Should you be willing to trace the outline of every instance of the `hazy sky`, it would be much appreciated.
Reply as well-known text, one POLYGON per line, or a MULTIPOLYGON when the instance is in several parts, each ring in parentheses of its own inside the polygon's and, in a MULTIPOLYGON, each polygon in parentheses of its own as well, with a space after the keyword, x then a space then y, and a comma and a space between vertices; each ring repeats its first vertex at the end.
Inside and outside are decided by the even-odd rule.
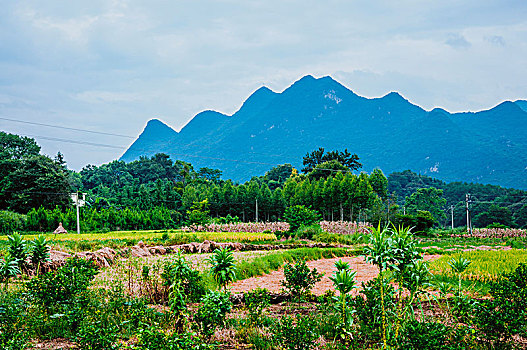
MULTIPOLYGON (((211 109, 232 115, 254 90, 263 85, 280 92, 304 75, 331 76, 360 95, 374 98, 395 90, 414 103, 428 109, 438 106, 453 111, 488 109, 504 100, 527 99, 527 0, 359 1, 232 0, 228 1, 79 1, 48 0, 44 1, 4 1, 0 9, 0 118, 6 118, 137 136, 149 118, 159 118, 177 130, 201 110, 211 109)), ((60 149, 71 168, 78 169, 89 163, 100 164, 116 158, 125 150, 58 142, 36 137, 44 152, 53 156, 60 149)), ((127 147, 133 139, 84 133, 0 120, 0 130, 21 134, 127 147)))

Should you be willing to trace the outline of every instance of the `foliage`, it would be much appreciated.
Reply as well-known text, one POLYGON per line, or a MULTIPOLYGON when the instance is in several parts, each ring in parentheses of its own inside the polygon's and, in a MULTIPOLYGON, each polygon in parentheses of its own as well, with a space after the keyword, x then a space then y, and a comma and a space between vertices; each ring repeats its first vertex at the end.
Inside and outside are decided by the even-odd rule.
POLYGON ((49 249, 48 243, 49 243, 43 235, 40 235, 32 241, 31 262, 35 267, 49 260, 50 256, 49 252, 50 248, 49 249))
POLYGON ((92 350, 112 350, 118 348, 116 342, 118 334, 117 335, 118 328, 113 325, 109 325, 99 320, 92 320, 94 321, 83 322, 83 324, 79 327, 77 339, 78 343, 83 349, 92 350))
POLYGON ((429 232, 431 228, 435 225, 436 221, 430 212, 424 210, 420 210, 415 214, 408 214, 404 215, 398 214, 395 216, 393 224, 397 226, 411 227, 415 232, 420 233, 425 233, 429 232))
POLYGON ((510 344, 512 337, 519 334, 525 336, 527 335, 527 295, 527 265, 521 263, 513 273, 505 274, 499 280, 492 284, 491 291, 492 299, 485 300, 476 306, 475 322, 479 329, 485 336, 482 341, 492 348, 507 348, 510 344))
POLYGON ((90 283, 98 272, 92 261, 76 257, 68 259, 64 265, 54 272, 50 272, 34 277, 25 284, 29 295, 36 300, 46 306, 50 306, 57 303, 64 303, 71 302, 80 294, 86 291, 90 283))
POLYGON ((193 270, 187 260, 178 251, 177 255, 172 258, 164 260, 162 276, 165 286, 170 286, 171 288, 177 284, 177 289, 180 289, 185 299, 191 302, 198 302, 205 293, 205 289, 202 276, 197 270, 193 270))
POLYGON ((189 225, 203 225, 207 224, 210 220, 210 213, 208 207, 208 200, 204 200, 199 202, 194 202, 189 211, 187 211, 188 221, 189 225))
POLYGON ((306 207, 302 205, 294 205, 286 208, 284 215, 284 220, 290 225, 289 229, 292 233, 302 226, 310 226, 320 221, 320 216, 316 211, 306 207))
POLYGON ((310 153, 308 152, 303 158, 303 163, 304 167, 301 172, 307 173, 311 172, 316 166, 326 162, 332 161, 336 161, 343 165, 343 166, 351 171, 360 169, 362 166, 362 164, 358 162, 359 158, 356 154, 352 154, 346 149, 343 151, 338 151, 338 150, 326 152, 324 148, 320 147, 320 148, 310 153))
POLYGON ((270 305, 270 298, 268 290, 264 288, 255 288, 257 289, 250 290, 244 293, 244 302, 249 315, 249 319, 252 324, 258 325, 261 323, 261 319, 264 309, 270 305))
POLYGON ((407 323, 402 333, 401 340, 398 345, 398 349, 419 350, 423 349, 438 350, 453 350, 458 349, 460 350, 469 348, 469 343, 467 345, 463 336, 467 330, 464 328, 453 329, 439 322, 419 322, 414 320, 407 323))
POLYGON ((11 234, 18 231, 22 231, 25 229, 26 221, 26 215, 19 214, 11 211, 0 210, 0 234, 11 234))
POLYGON ((316 269, 310 270, 305 259, 298 259, 294 265, 285 263, 284 268, 284 274, 285 280, 280 282, 286 293, 292 296, 294 300, 301 300, 309 295, 311 290, 317 282, 321 280, 323 274, 319 273, 316 269))
POLYGON ((202 333, 207 337, 211 337, 217 327, 225 324, 225 319, 226 315, 232 308, 232 304, 229 298, 229 294, 216 291, 209 291, 202 299, 195 318, 196 322, 198 323, 202 333))
POLYGON ((349 293, 355 288, 356 288, 354 279, 357 272, 350 270, 349 266, 350 265, 339 260, 334 264, 337 269, 330 278, 339 294, 339 296, 333 297, 335 304, 335 309, 340 315, 340 322, 337 326, 342 340, 350 342, 353 337, 351 333, 353 321, 352 315, 356 312, 351 306, 349 293))
POLYGON ((13 259, 17 262, 18 267, 22 272, 27 266, 26 259, 28 255, 28 245, 27 241, 23 239, 21 235, 15 232, 12 236, 8 236, 8 252, 13 259))
POLYGON ((316 328, 312 319, 308 317, 296 316, 298 317, 284 316, 272 327, 273 333, 277 343, 282 347, 289 350, 309 350, 315 346, 315 341, 319 336, 315 330, 316 328))
POLYGON ((305 226, 301 226, 296 232, 295 238, 300 239, 305 239, 312 240, 314 236, 318 235, 322 233, 322 228, 321 230, 320 225, 314 224, 315 225, 305 226))
POLYGON ((0 282, 4 282, 7 284, 10 277, 15 277, 21 272, 18 265, 18 261, 19 260, 15 259, 9 252, 4 255, 0 261, 0 282))
POLYGON ((226 290, 227 285, 231 282, 235 280, 236 274, 236 267, 234 258, 232 252, 226 248, 222 248, 215 250, 208 261, 211 265, 211 272, 215 280, 219 286, 226 290))
POLYGON ((26 309, 26 305, 24 300, 20 296, 13 293, 0 293, 0 348, 6 350, 22 350, 28 348, 29 346, 30 335, 23 319, 25 317, 26 309))

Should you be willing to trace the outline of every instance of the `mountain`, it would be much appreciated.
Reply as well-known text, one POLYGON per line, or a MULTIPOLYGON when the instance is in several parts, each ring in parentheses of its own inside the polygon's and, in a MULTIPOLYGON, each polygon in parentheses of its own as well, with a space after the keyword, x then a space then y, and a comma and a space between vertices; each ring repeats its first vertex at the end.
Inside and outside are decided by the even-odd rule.
POLYGON ((158 120, 151 120, 138 138, 120 158, 129 162, 143 155, 151 155, 161 152, 169 154, 174 158, 191 162, 196 168, 203 167, 217 168, 223 171, 223 178, 244 181, 255 175, 260 175, 277 164, 290 163, 301 169, 302 157, 308 152, 321 147, 330 150, 346 148, 359 156, 366 172, 378 167, 387 173, 409 169, 447 181, 462 181, 484 183, 527 189, 527 101, 504 102, 489 110, 477 112, 451 113, 439 108, 427 111, 411 103, 395 91, 379 98, 367 98, 359 96, 330 77, 316 78, 308 75, 302 78, 279 94, 265 87, 258 89, 246 100, 238 111, 230 116, 213 111, 205 111, 198 114, 178 133, 158 120))

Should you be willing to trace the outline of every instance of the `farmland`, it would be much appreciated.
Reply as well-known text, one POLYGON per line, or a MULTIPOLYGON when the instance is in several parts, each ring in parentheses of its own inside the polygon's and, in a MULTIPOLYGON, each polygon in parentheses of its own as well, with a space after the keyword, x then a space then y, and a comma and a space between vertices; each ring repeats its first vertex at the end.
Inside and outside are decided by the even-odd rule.
MULTIPOLYGON (((440 339, 445 349, 470 348, 483 349, 489 346, 524 346, 525 305, 517 295, 525 295, 526 250, 511 248, 510 237, 489 236, 479 243, 472 238, 446 234, 434 238, 412 235, 402 230, 370 229, 367 234, 359 238, 352 233, 344 236, 355 237, 356 242, 337 248, 306 248, 321 234, 316 234, 310 239, 301 238, 306 229, 278 240, 276 235, 253 232, 187 232, 181 230, 134 231, 91 234, 46 235, 52 250, 75 246, 80 241, 93 250, 102 243, 114 242, 116 251, 123 252, 141 241, 151 246, 186 244, 190 241, 248 242, 254 250, 158 255, 132 257, 119 253, 107 268, 98 267, 88 260, 69 259, 49 272, 38 274, 32 269, 29 257, 23 274, 5 279, 0 297, 4 320, 0 337, 6 349, 45 347, 53 349, 64 347, 84 349, 232 349, 248 348, 265 349, 291 348, 291 344, 301 344, 301 349, 392 348, 417 348, 431 346, 432 334, 440 339), (503 290, 503 283, 508 283, 509 293, 503 290), (429 249, 437 255, 422 254, 429 249), (505 305, 513 311, 504 314, 505 305), (411 273, 420 279, 406 277, 411 273)), ((2 252, 5 260, 13 249, 13 238, 3 239, 2 252)), ((24 235, 26 242, 34 241, 38 236, 24 235)), ((516 246, 524 243, 518 236, 516 246)))

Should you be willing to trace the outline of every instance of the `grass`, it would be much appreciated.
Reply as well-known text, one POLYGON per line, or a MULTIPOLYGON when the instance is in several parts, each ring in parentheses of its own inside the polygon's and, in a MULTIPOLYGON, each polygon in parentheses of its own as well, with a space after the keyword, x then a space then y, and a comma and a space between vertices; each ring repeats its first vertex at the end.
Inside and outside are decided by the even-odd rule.
POLYGON ((527 263, 527 251, 522 249, 512 249, 510 250, 482 251, 472 251, 462 252, 446 255, 430 263, 430 269, 432 273, 450 278, 455 277, 448 263, 452 258, 456 259, 461 257, 473 261, 462 275, 462 279, 470 281, 489 282, 497 280, 500 274, 512 272, 520 263, 527 263))

